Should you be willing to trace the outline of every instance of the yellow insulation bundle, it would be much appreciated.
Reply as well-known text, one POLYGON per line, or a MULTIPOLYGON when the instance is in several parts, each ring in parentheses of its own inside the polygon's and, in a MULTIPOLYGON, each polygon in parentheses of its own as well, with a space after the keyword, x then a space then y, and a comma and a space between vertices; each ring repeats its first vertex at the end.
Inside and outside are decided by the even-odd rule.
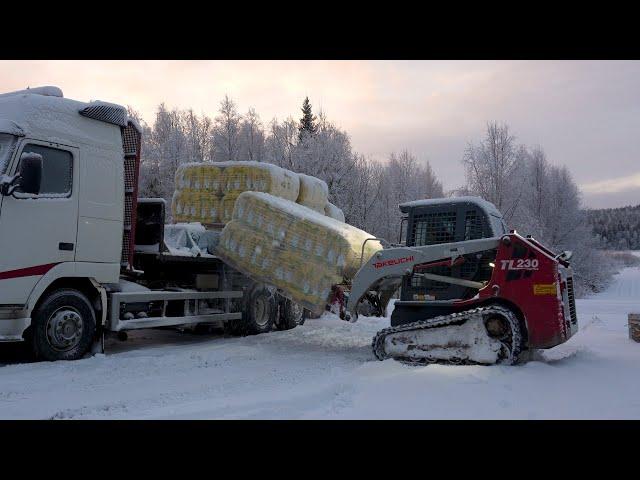
POLYGON ((222 201, 215 194, 190 190, 175 190, 172 200, 172 208, 173 218, 175 222, 197 222, 213 224, 221 222, 222 214, 222 201))
POLYGON ((298 175, 293 172, 271 164, 256 162, 222 162, 218 164, 221 168, 220 176, 222 188, 222 194, 226 194, 233 193, 237 194, 247 191, 256 191, 269 193, 273 195, 295 201, 299 193, 299 182, 298 175))
POLYGON ((226 223, 230 221, 232 217, 235 204, 236 200, 241 192, 236 193, 229 193, 222 197, 221 204, 220 223, 226 223))
POLYGON ((327 216, 337 220, 341 222, 345 222, 345 217, 343 211, 339 208, 333 204, 329 202, 327 202, 324 208, 324 214, 327 216))
POLYGON ((231 220, 235 202, 239 195, 246 191, 264 192, 298 203, 344 223, 344 215, 339 208, 328 202, 328 188, 325 182, 317 178, 293 172, 271 164, 256 162, 219 162, 214 164, 208 163, 190 163, 179 165, 175 175, 175 191, 171 207, 174 221, 179 222, 199 222, 205 224, 226 223, 231 220))
POLYGON ((206 223, 227 223, 231 218, 235 200, 239 194, 245 191, 258 191, 268 193, 294 201, 298 199, 300 184, 298 174, 271 164, 256 162, 219 162, 214 164, 206 163, 187 163, 179 166, 175 175, 175 192, 172 204, 172 213, 175 221, 186 221, 206 223))
MULTIPOLYGON (((352 277, 360 267, 360 260, 363 244, 370 234, 298 204, 262 192, 244 192, 239 195, 236 201, 232 219, 222 231, 217 251, 219 256, 240 271, 254 278, 280 288, 295 301, 314 313, 322 313, 332 286, 352 277)), ((377 251, 382 248, 378 241, 370 241, 365 244, 364 257, 365 262, 377 251)))
POLYGON ((328 186, 324 181, 314 177, 303 174, 298 174, 300 187, 299 192, 296 202, 324 214, 325 212, 325 206, 328 202, 328 186))

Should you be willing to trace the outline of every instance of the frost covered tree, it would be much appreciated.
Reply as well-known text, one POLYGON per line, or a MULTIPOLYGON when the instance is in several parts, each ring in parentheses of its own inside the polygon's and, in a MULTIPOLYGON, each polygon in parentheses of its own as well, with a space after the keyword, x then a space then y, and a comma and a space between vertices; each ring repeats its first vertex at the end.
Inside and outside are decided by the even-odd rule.
POLYGON ((152 197, 160 197, 170 200, 173 194, 175 169, 181 164, 187 162, 197 162, 210 161, 212 123, 210 118, 204 115, 198 116, 191 110, 169 109, 162 103, 158 108, 153 124, 149 127, 134 111, 133 115, 143 127, 140 182, 140 195, 152 197))
POLYGON ((354 172, 349 181, 349 188, 345 188, 339 198, 335 202, 344 212, 346 222, 368 232, 374 232, 380 223, 377 215, 379 202, 381 201, 384 182, 385 166, 375 161, 367 160, 365 156, 355 153, 354 158, 354 172))
POLYGON ((550 164, 542 147, 538 146, 530 149, 518 144, 506 125, 499 126, 495 123, 489 123, 485 137, 478 145, 471 144, 465 152, 462 161, 465 167, 466 184, 463 189, 465 193, 478 195, 492 202, 502 213, 508 225, 523 234, 530 234, 555 251, 570 250, 574 252, 572 263, 575 274, 576 293, 582 295, 604 288, 612 276, 613 270, 600 252, 596 250, 598 240, 592 233, 582 206, 580 191, 567 168, 550 164))
POLYGON ((265 157, 267 162, 289 169, 295 169, 295 150, 297 143, 297 123, 293 118, 289 117, 281 123, 275 118, 271 121, 270 126, 269 135, 265 142, 265 157))
POLYGON ((341 197, 355 169, 355 159, 348 134, 328 120, 322 111, 319 115, 315 133, 311 135, 304 135, 301 141, 296 146, 294 150, 294 170, 323 179, 328 184, 330 201, 337 204, 341 203, 341 197))
POLYGON ((521 177, 514 175, 520 167, 525 153, 522 146, 517 145, 515 137, 510 133, 508 125, 500 125, 494 121, 487 124, 486 137, 477 144, 470 143, 464 153, 463 162, 466 172, 467 188, 493 203, 509 219, 520 200, 519 194, 521 177))
POLYGON ((401 214, 397 205, 405 202, 419 199, 436 198, 444 196, 441 182, 437 179, 428 161, 423 165, 419 163, 416 157, 407 150, 403 150, 399 153, 392 153, 389 158, 383 174, 385 180, 382 189, 381 197, 377 210, 377 216, 380 220, 377 226, 373 226, 373 233, 390 241, 398 241, 401 219, 401 214))
POLYGON ((149 184, 148 190, 155 196, 162 197, 168 200, 172 196, 174 188, 174 174, 179 165, 189 160, 187 144, 187 138, 182 120, 181 112, 175 109, 169 110, 162 103, 158 108, 148 139, 145 157, 145 162, 149 164, 153 172, 152 179, 146 180, 149 184))
POLYGON ((615 250, 640 250, 640 204, 635 206, 627 206, 619 208, 597 209, 593 209, 586 212, 589 223, 598 240, 598 243, 601 248, 615 250))
POLYGON ((193 110, 191 108, 183 114, 183 120, 185 131, 185 135, 187 139, 187 150, 186 155, 189 162, 203 162, 208 160, 211 149, 212 123, 210 118, 203 115, 201 118, 194 114, 193 110))
POLYGON ((213 161, 235 161, 239 160, 240 129, 241 118, 238 112, 236 105, 227 94, 220 104, 219 115, 215 117, 212 131, 213 135, 212 142, 212 150, 211 157, 213 161))
POLYGON ((253 108, 249 108, 248 112, 244 116, 241 121, 240 126, 239 152, 238 156, 241 160, 262 162, 264 160, 265 136, 263 126, 259 116, 253 108))

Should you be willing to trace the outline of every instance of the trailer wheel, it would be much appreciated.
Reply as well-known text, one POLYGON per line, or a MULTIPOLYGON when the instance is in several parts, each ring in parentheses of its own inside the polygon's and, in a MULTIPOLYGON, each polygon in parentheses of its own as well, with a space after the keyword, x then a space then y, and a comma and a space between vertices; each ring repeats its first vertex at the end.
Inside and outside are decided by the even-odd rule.
POLYGON ((230 331, 235 334, 244 335, 254 335, 264 333, 271 331, 276 321, 277 309, 277 304, 273 292, 266 288, 266 286, 260 284, 256 284, 247 292, 246 301, 244 305, 242 320, 230 322, 228 326, 230 331))
POLYGON ((286 330, 295 328, 296 326, 303 325, 305 320, 305 309, 295 302, 284 297, 280 297, 280 302, 279 317, 276 326, 279 330, 286 330))
POLYGON ((62 289, 52 293, 43 300, 34 311, 32 318, 32 348, 37 359, 53 361, 62 360, 75 360, 81 358, 91 347, 96 327, 95 313, 88 298, 79 291, 71 289, 62 289))

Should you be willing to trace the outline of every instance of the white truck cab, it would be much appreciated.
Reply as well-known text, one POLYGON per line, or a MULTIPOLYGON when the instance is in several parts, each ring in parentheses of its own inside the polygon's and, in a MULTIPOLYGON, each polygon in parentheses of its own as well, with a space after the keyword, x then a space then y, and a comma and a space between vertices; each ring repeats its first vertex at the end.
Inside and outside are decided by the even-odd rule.
MULTIPOLYGON (((38 194, 23 193, 19 185, 11 195, 0 195, 0 340, 20 340, 31 323, 31 315, 43 293, 57 282, 61 285, 78 283, 74 278, 102 283, 117 283, 120 272, 124 196, 122 128, 127 127, 127 111, 120 107, 99 102, 85 103, 63 98, 62 92, 53 86, 0 95, 0 174, 6 182, 20 173, 20 159, 30 152, 42 156, 41 185, 38 194), (104 111, 105 117, 100 119, 100 110, 104 111)), ((71 334, 69 322, 57 322, 71 334)))
MULTIPOLYGON (((0 95, 0 342, 29 340, 37 357, 50 360, 80 358, 100 339, 104 331, 221 321, 240 320, 243 316, 232 299, 242 299, 243 291, 237 285, 211 280, 225 266, 210 260, 188 284, 183 278, 181 288, 166 288, 171 279, 159 283, 134 267, 134 245, 136 234, 137 193, 141 131, 122 106, 99 101, 86 103, 65 98, 57 87, 41 87, 0 95), (123 288, 132 282, 140 284, 135 290, 123 288)), ((162 262, 147 262, 161 277, 167 277, 161 269, 170 263, 162 256, 162 262)))

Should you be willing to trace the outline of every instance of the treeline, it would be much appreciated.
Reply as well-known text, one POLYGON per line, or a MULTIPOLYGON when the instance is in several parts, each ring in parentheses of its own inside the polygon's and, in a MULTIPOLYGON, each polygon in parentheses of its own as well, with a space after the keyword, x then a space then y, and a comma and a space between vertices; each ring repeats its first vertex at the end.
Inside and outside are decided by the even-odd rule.
POLYGON ((587 210, 586 214, 590 225, 598 241, 599 246, 604 249, 617 250, 640 250, 640 205, 617 208, 597 209, 587 210))
POLYGON ((162 103, 158 108, 153 123, 147 124, 130 108, 130 114, 137 118, 143 129, 143 143, 140 194, 149 197, 161 197, 170 202, 174 188, 174 174, 177 167, 184 162, 211 162, 244 160, 270 163, 323 179, 329 187, 329 200, 343 210, 347 222, 377 236, 397 240, 400 223, 399 203, 410 200, 444 196, 442 186, 428 162, 420 163, 417 158, 406 150, 390 154, 386 162, 377 162, 353 150, 348 133, 329 121, 324 113, 313 114, 311 104, 305 99, 300 120, 289 117, 283 120, 273 119, 265 125, 253 107, 243 114, 239 112, 236 103, 227 96, 222 101, 217 115, 213 119, 205 115, 197 115, 191 110, 169 109, 162 103))
POLYGON ((524 235, 530 234, 555 251, 571 250, 573 254, 572 263, 576 288, 579 295, 600 291, 606 287, 615 271, 611 264, 598 249, 599 241, 593 233, 585 212, 581 207, 581 194, 567 167, 551 165, 541 146, 531 147, 519 144, 507 125, 489 123, 484 137, 479 143, 469 143, 462 160, 466 171, 466 185, 459 192, 479 195, 495 204, 502 213, 508 225, 524 235))

